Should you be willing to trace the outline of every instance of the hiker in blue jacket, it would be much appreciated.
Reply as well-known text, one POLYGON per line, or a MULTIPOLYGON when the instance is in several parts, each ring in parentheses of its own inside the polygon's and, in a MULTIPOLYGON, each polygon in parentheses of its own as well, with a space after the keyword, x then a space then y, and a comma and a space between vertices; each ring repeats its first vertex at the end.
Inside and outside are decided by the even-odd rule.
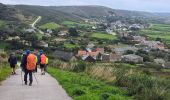
POLYGON ((8 63, 9 61, 10 66, 12 69, 12 75, 15 75, 16 74, 15 70, 16 70, 17 59, 14 53, 10 54, 10 55, 8 59, 8 63))

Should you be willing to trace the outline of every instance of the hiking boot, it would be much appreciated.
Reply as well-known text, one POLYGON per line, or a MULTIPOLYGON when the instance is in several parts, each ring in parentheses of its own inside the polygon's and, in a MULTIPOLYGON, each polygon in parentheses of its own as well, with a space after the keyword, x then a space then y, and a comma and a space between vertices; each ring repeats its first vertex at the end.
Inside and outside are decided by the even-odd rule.
POLYGON ((32 86, 32 83, 29 83, 29 86, 32 86))
POLYGON ((27 85, 27 82, 25 82, 25 85, 27 85))

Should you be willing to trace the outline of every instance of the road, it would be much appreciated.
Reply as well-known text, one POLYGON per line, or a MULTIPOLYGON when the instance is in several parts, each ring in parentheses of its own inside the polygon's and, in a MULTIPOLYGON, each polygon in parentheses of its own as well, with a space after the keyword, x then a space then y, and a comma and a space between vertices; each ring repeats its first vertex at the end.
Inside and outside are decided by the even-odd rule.
POLYGON ((40 34, 44 34, 44 32, 40 30, 40 29, 36 27, 36 25, 42 18, 43 17, 39 16, 38 17, 31 25, 32 28, 37 30, 40 34))
POLYGON ((34 75, 37 77, 38 81, 39 84, 36 83, 35 78, 34 79, 33 85, 31 86, 26 85, 22 85, 21 76, 21 72, 18 68, 17 73, 17 75, 11 76, 6 80, 4 81, 0 87, 0 99, 3 100, 72 100, 67 94, 64 89, 60 86, 58 82, 48 74, 47 74, 44 76, 40 75, 40 71, 36 74, 34 75))
POLYGON ((32 28, 37 28, 35 26, 42 18, 43 17, 39 16, 38 17, 31 25, 32 28))

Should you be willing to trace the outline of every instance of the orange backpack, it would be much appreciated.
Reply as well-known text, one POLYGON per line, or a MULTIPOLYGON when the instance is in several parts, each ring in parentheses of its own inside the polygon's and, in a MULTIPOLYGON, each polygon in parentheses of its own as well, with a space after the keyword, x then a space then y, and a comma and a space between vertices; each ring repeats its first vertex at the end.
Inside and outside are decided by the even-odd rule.
POLYGON ((35 70, 36 66, 36 56, 33 54, 29 54, 27 58, 27 70, 35 70))
POLYGON ((41 60, 40 64, 44 65, 45 63, 46 65, 46 57, 43 53, 40 58, 41 60))

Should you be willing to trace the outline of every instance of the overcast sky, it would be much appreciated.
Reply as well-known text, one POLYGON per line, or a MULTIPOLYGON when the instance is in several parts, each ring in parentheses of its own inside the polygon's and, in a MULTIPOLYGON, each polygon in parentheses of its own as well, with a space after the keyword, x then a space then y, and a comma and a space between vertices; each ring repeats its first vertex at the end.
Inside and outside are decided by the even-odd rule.
POLYGON ((100 5, 110 7, 116 9, 133 10, 143 11, 156 12, 170 12, 170 0, 0 0, 1 3, 10 4, 20 4, 35 5, 52 6, 70 5, 100 5))

